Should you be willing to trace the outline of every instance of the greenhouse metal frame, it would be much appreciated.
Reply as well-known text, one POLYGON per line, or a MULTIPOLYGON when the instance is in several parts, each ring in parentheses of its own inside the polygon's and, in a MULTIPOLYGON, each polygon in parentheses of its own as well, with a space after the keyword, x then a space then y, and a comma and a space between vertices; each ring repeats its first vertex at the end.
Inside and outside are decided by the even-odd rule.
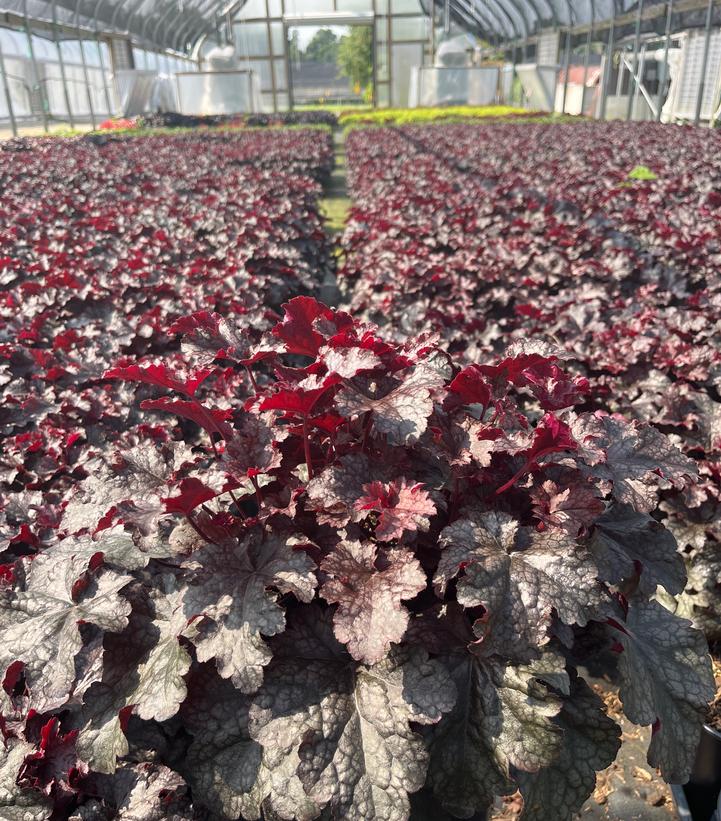
MULTIPOLYGON (((642 85, 639 51, 650 38, 662 42, 666 57, 660 65, 659 89, 665 87, 669 44, 676 33, 691 30, 701 31, 702 45, 692 120, 698 123, 710 92, 707 79, 713 32, 721 26, 720 0, 446 0, 189 0, 1 0, 0 13, 0 119, 8 120, 14 134, 22 122, 41 121, 46 130, 55 110, 73 128, 78 121, 96 125, 99 118, 115 113, 110 71, 135 68, 169 72, 197 70, 208 46, 233 42, 245 68, 258 71, 266 105, 276 111, 293 106, 287 39, 288 27, 308 21, 373 24, 375 34, 374 103, 380 106, 402 106, 407 96, 406 68, 409 64, 432 65, 439 39, 452 31, 467 32, 486 41, 514 67, 522 63, 556 64, 564 77, 561 110, 565 111, 571 62, 582 62, 584 86, 592 55, 601 53, 608 66, 619 48, 628 49, 631 58, 621 57, 619 74, 627 73, 629 84, 626 118, 630 120, 635 99, 642 95, 656 119, 661 119, 661 105, 642 85), (18 59, 29 65, 30 82, 16 68, 18 59)), ((612 71, 602 71, 599 117, 606 117, 612 71)))

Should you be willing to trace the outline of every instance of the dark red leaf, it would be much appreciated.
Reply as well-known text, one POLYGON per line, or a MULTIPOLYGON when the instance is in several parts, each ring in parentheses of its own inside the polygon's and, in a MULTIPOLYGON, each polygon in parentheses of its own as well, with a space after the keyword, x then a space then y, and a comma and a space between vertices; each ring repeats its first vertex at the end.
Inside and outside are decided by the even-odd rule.
POLYGON ((118 367, 112 368, 105 372, 104 377, 108 379, 120 379, 154 385, 177 391, 192 397, 201 383, 212 373, 212 369, 204 368, 187 377, 179 377, 163 365, 139 363, 124 367, 118 367))

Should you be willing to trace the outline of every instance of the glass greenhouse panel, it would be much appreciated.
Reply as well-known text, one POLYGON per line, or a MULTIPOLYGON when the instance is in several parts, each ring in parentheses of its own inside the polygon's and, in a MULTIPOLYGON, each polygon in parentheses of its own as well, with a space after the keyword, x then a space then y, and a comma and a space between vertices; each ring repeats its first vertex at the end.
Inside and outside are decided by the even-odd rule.
POLYGON ((420 4, 419 0, 391 0, 391 13, 395 15, 402 14, 419 14, 423 12, 423 10, 420 4))
POLYGON ((243 5, 242 12, 239 16, 240 19, 249 20, 264 18, 266 15, 266 9, 265 0, 248 0, 248 2, 243 5))
MULTIPOLYGON (((28 117, 32 115, 31 96, 31 89, 28 79, 28 66, 25 60, 6 56, 4 62, 13 109, 16 117, 28 117)), ((5 119, 9 118, 9 109, 4 93, 0 99, 0 115, 5 119)))
POLYGON ((27 54, 27 42, 25 35, 13 30, 5 28, 0 28, 0 46, 5 56, 13 55, 24 56, 27 54))
POLYGON ((392 88, 391 105, 398 107, 408 106, 410 86, 411 67, 422 65, 423 57, 423 49, 421 45, 415 44, 393 44, 392 51, 391 67, 392 73, 392 88))
POLYGON ((286 65, 284 59, 276 59, 273 61, 276 90, 281 90, 279 89, 287 90, 287 78, 286 65))
POLYGON ((145 49, 139 48, 133 48, 133 60, 136 68, 146 68, 148 64, 148 57, 145 49))
POLYGON ((375 56, 376 62, 376 76, 377 80, 387 80, 388 76, 388 49, 387 42, 384 40, 376 42, 375 56))
POLYGON ((256 57, 269 55, 268 31, 265 23, 243 23, 234 25, 236 50, 240 57, 256 57))
POLYGON ((369 12, 373 11, 373 5, 371 0, 336 0, 336 3, 338 11, 361 12, 369 12))
POLYGON ((285 0, 285 13, 289 15, 314 14, 321 14, 333 12, 335 10, 333 0, 285 0))
POLYGON ((274 56, 283 55, 285 49, 284 28, 282 23, 270 23, 272 50, 274 56))
POLYGON ((272 84, 270 62, 269 60, 248 60, 243 62, 243 68, 249 69, 255 72, 259 79, 262 92, 263 91, 267 91, 271 89, 272 84))
POLYGON ((428 19, 423 17, 391 18, 391 25, 392 39, 395 41, 411 41, 426 40, 429 35, 428 19))

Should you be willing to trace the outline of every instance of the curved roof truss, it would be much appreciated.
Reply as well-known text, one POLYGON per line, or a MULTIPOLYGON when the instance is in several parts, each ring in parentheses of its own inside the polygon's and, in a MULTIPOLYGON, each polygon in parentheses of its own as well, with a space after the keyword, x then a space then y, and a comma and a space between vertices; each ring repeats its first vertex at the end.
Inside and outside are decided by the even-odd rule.
MULTIPOLYGON (((201 43, 217 34, 227 18, 242 8, 246 0, 0 0, 0 14, 4 13, 7 22, 20 28, 28 18, 32 25, 59 32, 61 37, 73 37, 73 32, 83 31, 130 37, 136 46, 192 56, 196 55, 201 43)), ((621 27, 634 15, 640 0, 435 0, 437 20, 443 17, 446 2, 451 17, 463 28, 494 43, 514 46, 525 42, 546 28, 573 30, 578 34, 607 27, 613 17, 621 27)), ((663 17, 666 0, 645 0, 643 20, 663 17)), ((683 0, 685 11, 705 7, 707 0, 683 0)), ((432 0, 420 0, 427 14, 432 0)))

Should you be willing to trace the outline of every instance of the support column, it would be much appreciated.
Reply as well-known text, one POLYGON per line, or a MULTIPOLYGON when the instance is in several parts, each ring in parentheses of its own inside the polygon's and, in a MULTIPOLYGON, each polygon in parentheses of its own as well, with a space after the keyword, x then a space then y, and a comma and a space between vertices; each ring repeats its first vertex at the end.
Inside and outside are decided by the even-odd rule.
POLYGON ((5 66, 4 57, 1 40, 0 43, 0 75, 2 79, 3 87, 7 102, 9 115, 13 136, 17 138, 18 132, 17 125, 11 96, 11 92, 5 66))
MULTIPOLYGON (((388 89, 388 104, 389 108, 394 108, 393 67, 393 58, 391 18, 391 4, 392 0, 387 0, 386 30, 387 48, 387 67, 388 89)), ((447 13, 449 13, 449 4, 450 0, 446 0, 446 5, 447 13)))
POLYGON ((272 32, 270 20, 270 15, 269 0, 265 0, 266 18, 266 32, 268 47, 269 62, 271 83, 272 98, 273 104, 273 111, 277 113, 278 109, 277 92, 277 85, 275 75, 275 63, 272 38, 272 32))
POLYGON ((516 71, 517 59, 517 54, 516 45, 514 41, 514 45, 512 55, 512 60, 511 77, 509 99, 503 101, 506 105, 515 103, 515 96, 514 91, 516 71))
POLYGON ((86 57, 85 55, 83 34, 80 27, 79 9, 80 5, 80 0, 78 0, 75 9, 75 18, 76 34, 79 45, 83 72, 86 89, 87 100, 92 127, 95 131, 96 123, 92 93, 86 57))
POLYGON ((284 52, 286 75, 286 83, 288 98, 288 110, 293 111, 294 106, 292 68, 289 51, 288 31, 288 27, 285 21, 286 7, 285 0, 281 0, 281 13, 283 18, 283 32, 284 52))
POLYGON ((694 121, 694 125, 699 125, 701 116, 702 106, 706 82, 706 75, 708 67, 708 60, 710 41, 712 12, 713 10, 713 0, 708 0, 705 30, 705 34, 704 49, 699 87, 697 97, 694 121))
POLYGON ((57 52, 64 98, 66 106, 67 114, 71 129, 74 129, 75 125, 67 82, 64 59, 61 46, 59 41, 57 29, 57 5, 56 0, 52 0, 51 12, 52 20, 53 41, 57 52))
POLYGON ((566 33, 566 40, 564 58, 564 80, 562 102, 562 114, 565 114, 566 103, 569 80, 570 60, 571 36, 571 32, 569 28, 566 33))
POLYGON ((587 34, 586 45, 584 56, 583 80, 581 102, 581 114, 583 115, 585 111, 585 99, 587 83, 590 58, 590 51, 593 34, 594 23, 593 19, 591 25, 587 34))
POLYGON ((46 100, 45 91, 39 75, 38 66, 35 54, 27 9, 27 0, 24 0, 23 5, 24 21, 24 25, 32 67, 33 75, 33 81, 37 83, 39 93, 42 119, 44 131, 48 133, 48 120, 46 108, 46 100))
POLYGON ((433 66, 435 62, 435 12, 436 8, 435 4, 435 0, 430 0, 430 29, 429 33, 430 43, 430 65, 433 66))
POLYGON ((657 97, 657 106, 656 121, 660 123, 663 104, 662 96, 666 82, 668 66, 668 62, 673 12, 673 0, 667 0, 667 7, 665 31, 664 58, 660 69, 659 84, 659 89, 657 97))
POLYGON ((371 79, 372 93, 372 99, 371 104, 373 109, 378 108, 377 91, 377 67, 378 51, 377 28, 377 5, 376 0, 373 0, 373 12, 372 35, 371 55, 372 59, 372 75, 371 79))
POLYGON ((108 116, 113 116, 113 108, 111 100, 109 84, 102 46, 102 42, 96 20, 95 23, 95 38, 97 47, 100 66, 103 79, 104 93, 106 101, 108 116))
POLYGON ((606 115, 606 107, 612 63, 614 44, 615 20, 615 5, 614 12, 611 21, 608 37, 606 58, 604 66, 604 71, 600 109, 599 115, 599 119, 605 119, 606 115))
MULTIPOLYGON (((645 88, 643 86, 643 76, 645 67, 646 53, 646 45, 644 44, 641 48, 641 54, 637 71, 638 82, 635 84, 633 100, 634 111, 642 89, 645 92, 645 88)), ((650 98, 647 92, 643 95, 653 114, 653 110, 650 104, 650 98)))
POLYGON ((85 55, 84 42, 80 30, 78 30, 78 38, 83 72, 86 90, 87 100, 92 129, 95 130, 96 126, 96 121, 90 81, 87 63, 85 55))
POLYGON ((631 79, 629 83, 629 90, 626 114, 626 121, 631 120, 633 112, 633 107, 636 96, 635 90, 638 86, 638 82, 643 80, 639 76, 637 80, 638 70, 638 52, 640 45, 640 33, 642 16, 644 4, 644 0, 639 0, 635 24, 634 45, 634 50, 632 66, 631 79), (633 92, 631 83, 635 84, 633 92))

